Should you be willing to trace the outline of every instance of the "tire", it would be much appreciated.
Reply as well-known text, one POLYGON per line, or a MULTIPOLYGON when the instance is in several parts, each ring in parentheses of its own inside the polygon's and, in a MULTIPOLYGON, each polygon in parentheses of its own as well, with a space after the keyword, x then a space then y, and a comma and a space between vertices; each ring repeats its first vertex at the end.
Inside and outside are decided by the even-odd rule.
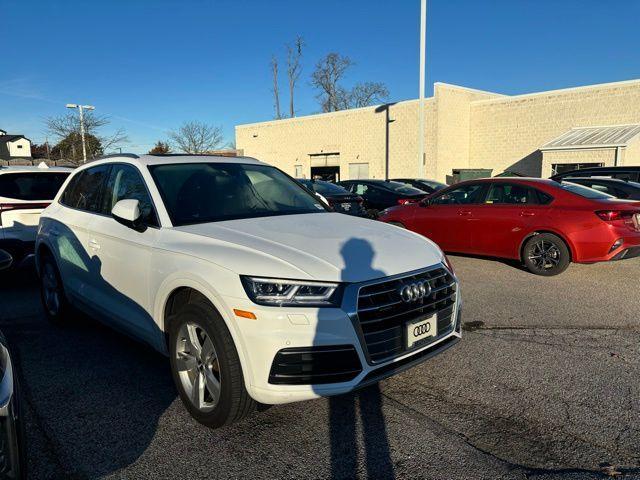
POLYGON ((203 300, 196 300, 181 307, 171 319, 168 330, 171 371, 174 382, 185 407, 194 419, 208 427, 217 428, 239 421, 256 409, 257 403, 251 398, 246 390, 239 358, 232 338, 221 316, 209 303, 203 300))
POLYGON ((376 220, 377 219, 378 219, 380 213, 379 210, 375 209, 368 209, 366 212, 368 218, 376 220))
POLYGON ((72 320, 74 312, 67 298, 59 271, 53 256, 49 253, 44 253, 41 259, 40 266, 40 294, 41 300, 45 314, 48 320, 57 325, 68 323, 72 320))
POLYGON ((534 236, 528 239, 523 248, 522 259, 524 266, 531 272, 537 275, 546 276, 552 276, 557 275, 565 271, 571 262, 571 257, 570 252, 565 242, 559 237, 553 234, 547 233, 543 233, 534 236))

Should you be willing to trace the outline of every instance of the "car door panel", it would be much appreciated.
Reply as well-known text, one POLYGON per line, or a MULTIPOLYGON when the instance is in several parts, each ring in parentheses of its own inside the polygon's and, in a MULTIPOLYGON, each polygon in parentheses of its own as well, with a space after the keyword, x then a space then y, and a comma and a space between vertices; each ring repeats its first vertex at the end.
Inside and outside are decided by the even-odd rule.
POLYGON ((465 253, 470 251, 472 240, 470 229, 470 223, 473 217, 473 212, 477 202, 483 198, 485 188, 482 184, 472 183, 447 190, 429 198, 429 201, 420 203, 413 218, 414 230, 431 239, 445 251, 465 253))
POLYGON ((158 238, 159 229, 151 225, 143 231, 135 230, 119 223, 109 213, 117 201, 124 199, 138 199, 145 222, 158 224, 154 212, 149 210, 151 201, 141 176, 133 166, 115 164, 112 168, 103 201, 102 215, 96 215, 90 225, 85 245, 92 259, 92 274, 89 289, 99 314, 116 327, 152 344, 157 341, 158 329, 152 317, 152 308, 149 287, 149 271, 155 246, 158 238))

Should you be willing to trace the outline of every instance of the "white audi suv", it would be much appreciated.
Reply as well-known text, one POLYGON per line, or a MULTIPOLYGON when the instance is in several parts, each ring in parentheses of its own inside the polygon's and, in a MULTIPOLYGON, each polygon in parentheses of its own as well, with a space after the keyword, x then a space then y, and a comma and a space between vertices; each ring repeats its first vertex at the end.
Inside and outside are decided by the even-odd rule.
POLYGON ((455 344, 460 339, 460 295, 457 279, 445 255, 434 243, 416 234, 394 226, 333 212, 283 171, 249 157, 120 155, 87 164, 73 172, 52 204, 42 213, 36 246, 43 305, 51 321, 63 322, 79 310, 149 344, 169 357, 175 384, 188 411, 200 422, 213 428, 239 420, 259 404, 278 404, 344 393, 370 384, 417 364, 455 344))

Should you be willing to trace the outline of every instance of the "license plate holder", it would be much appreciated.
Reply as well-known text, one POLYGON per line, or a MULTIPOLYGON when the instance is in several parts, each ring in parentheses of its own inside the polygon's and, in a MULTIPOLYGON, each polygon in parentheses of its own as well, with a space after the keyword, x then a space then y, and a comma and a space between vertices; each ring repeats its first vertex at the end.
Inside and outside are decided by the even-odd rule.
POLYGON ((428 338, 437 336, 437 314, 434 314, 427 317, 423 317, 405 324, 406 330, 406 334, 407 348, 412 348, 416 343, 428 338))

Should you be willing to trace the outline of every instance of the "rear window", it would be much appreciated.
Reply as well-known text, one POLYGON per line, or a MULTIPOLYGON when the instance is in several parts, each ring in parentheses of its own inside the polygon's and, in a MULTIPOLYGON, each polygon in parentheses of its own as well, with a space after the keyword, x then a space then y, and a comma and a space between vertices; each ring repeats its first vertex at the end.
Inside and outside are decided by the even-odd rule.
POLYGON ((560 185, 561 188, 574 194, 581 196, 585 198, 594 199, 606 199, 615 198, 614 196, 580 185, 574 183, 566 182, 562 182, 560 185))
POLYGON ((313 189, 314 191, 323 195, 345 195, 350 193, 342 187, 329 182, 317 181, 313 183, 313 189))
POLYGON ((427 193, 422 190, 416 188, 404 183, 393 181, 388 181, 381 185, 384 188, 395 192, 408 195, 417 195, 427 193))
POLYGON ((5 173, 0 175, 0 197, 4 197, 13 199, 26 201, 45 200, 53 200, 57 193, 69 174, 65 172, 23 172, 19 173, 5 173))

